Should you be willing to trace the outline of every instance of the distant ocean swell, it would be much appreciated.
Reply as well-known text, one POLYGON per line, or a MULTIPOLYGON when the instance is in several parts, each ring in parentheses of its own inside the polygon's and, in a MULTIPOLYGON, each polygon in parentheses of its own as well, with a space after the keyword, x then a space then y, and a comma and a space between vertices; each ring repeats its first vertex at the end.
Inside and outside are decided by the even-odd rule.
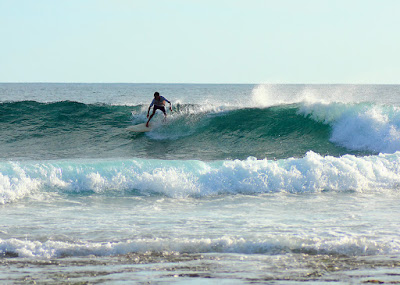
POLYGON ((293 158, 278 160, 259 160, 252 158, 241 160, 205 162, 201 161, 137 159, 123 160, 94 160, 90 161, 72 160, 58 161, 0 162, 0 204, 13 202, 42 192, 59 193, 70 195, 82 194, 130 196, 135 195, 143 196, 160 195, 175 198, 195 197, 199 198, 212 195, 270 193, 284 192, 293 193, 303 193, 327 191, 397 191, 400 184, 400 153, 374 155, 362 157, 347 154, 341 157, 325 156, 309 151, 304 158, 293 158))

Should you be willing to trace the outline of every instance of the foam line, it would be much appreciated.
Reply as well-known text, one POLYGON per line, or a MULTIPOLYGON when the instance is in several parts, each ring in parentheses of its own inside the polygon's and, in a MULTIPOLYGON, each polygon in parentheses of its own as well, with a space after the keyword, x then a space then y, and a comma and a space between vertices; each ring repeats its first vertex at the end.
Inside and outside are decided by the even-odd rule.
POLYGON ((20 257, 31 258, 52 258, 70 256, 78 257, 91 255, 100 256, 112 256, 131 253, 163 252, 194 253, 227 253, 250 254, 279 254, 292 253, 322 254, 356 256, 363 255, 390 254, 398 253, 400 246, 398 242, 392 241, 383 241, 379 242, 362 237, 314 238, 299 237, 281 235, 277 236, 268 236, 262 239, 250 239, 224 236, 219 238, 175 238, 139 239, 116 242, 92 242, 78 241, 73 243, 69 242, 48 240, 49 241, 37 241, 21 240, 13 238, 4 240, 0 239, 0 256, 10 254, 20 257))
POLYGON ((129 160, 112 160, 33 162, 4 162, 0 164, 0 203, 4 204, 15 201, 39 192, 48 191, 71 194, 87 193, 98 194, 106 193, 110 195, 116 191, 119 195, 132 195, 130 190, 134 190, 140 195, 164 195, 175 198, 196 197, 225 194, 249 193, 247 194, 284 192, 295 193, 317 193, 325 190, 336 191, 381 191, 387 189, 396 189, 400 182, 400 153, 360 157, 352 155, 346 155, 341 157, 323 156, 310 151, 302 158, 293 158, 274 161, 273 160, 249 158, 245 160, 206 162, 198 161, 180 161, 135 159, 129 160))

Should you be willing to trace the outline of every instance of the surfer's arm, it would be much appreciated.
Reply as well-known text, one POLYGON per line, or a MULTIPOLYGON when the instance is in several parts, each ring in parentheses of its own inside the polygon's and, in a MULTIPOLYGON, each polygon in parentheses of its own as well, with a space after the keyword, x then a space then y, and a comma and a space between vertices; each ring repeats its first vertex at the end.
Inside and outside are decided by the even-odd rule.
POLYGON ((172 103, 169 101, 164 97, 162 97, 162 99, 170 104, 169 108, 172 112, 172 103))
POLYGON ((165 98, 166 97, 161 96, 162 100, 168 102, 170 104, 172 103, 165 98))

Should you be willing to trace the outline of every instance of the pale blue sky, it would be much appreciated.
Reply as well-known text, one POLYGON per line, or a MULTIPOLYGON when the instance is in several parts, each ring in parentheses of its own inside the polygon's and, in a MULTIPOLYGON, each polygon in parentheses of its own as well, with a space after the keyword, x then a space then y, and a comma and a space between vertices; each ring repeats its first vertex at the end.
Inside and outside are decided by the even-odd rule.
POLYGON ((400 1, 396 0, 278 0, 157 0, 67 0, 63 1, 47 0, 0 0, 0 82, 134 82, 147 83, 389 83, 400 84, 400 1))

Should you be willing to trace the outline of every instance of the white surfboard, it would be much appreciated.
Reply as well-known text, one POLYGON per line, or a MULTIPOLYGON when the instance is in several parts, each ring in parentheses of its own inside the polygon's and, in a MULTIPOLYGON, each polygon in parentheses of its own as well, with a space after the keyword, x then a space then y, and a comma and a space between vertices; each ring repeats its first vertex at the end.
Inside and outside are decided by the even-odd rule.
POLYGON ((142 123, 142 124, 135 125, 127 127, 128 132, 129 131, 136 132, 147 132, 151 130, 151 125, 148 126, 150 127, 146 127, 146 123, 142 123))

